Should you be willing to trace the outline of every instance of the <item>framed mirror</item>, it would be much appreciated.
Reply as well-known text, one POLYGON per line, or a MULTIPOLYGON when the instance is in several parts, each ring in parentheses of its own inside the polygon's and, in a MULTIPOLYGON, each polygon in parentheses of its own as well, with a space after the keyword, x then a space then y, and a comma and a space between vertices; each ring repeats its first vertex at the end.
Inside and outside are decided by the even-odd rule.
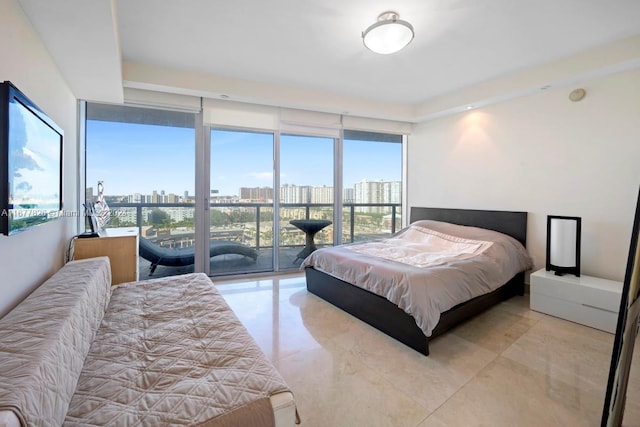
POLYGON ((630 247, 622 293, 616 332, 613 348, 601 426, 620 426, 623 419, 628 381, 640 317, 640 248, 639 244, 640 222, 640 193, 639 193, 633 225, 630 247))

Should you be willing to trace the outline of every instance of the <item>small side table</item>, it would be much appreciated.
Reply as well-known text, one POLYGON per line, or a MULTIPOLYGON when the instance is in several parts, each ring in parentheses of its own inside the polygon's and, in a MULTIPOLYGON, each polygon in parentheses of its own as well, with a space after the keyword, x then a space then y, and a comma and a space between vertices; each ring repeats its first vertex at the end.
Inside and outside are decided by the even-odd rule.
POLYGON ((310 219, 306 220, 291 220, 289 223, 304 232, 306 236, 306 242, 305 246, 297 255, 294 264, 299 259, 303 260, 309 255, 317 249, 314 241, 314 237, 318 232, 332 223, 332 221, 326 220, 319 220, 310 219))
POLYGON ((110 261, 113 285, 126 282, 135 281, 139 280, 138 265, 138 259, 139 253, 138 242, 139 236, 137 227, 126 227, 122 228, 109 228, 102 231, 100 237, 84 238, 74 238, 74 254, 73 259, 77 260, 100 256, 108 256, 110 261))

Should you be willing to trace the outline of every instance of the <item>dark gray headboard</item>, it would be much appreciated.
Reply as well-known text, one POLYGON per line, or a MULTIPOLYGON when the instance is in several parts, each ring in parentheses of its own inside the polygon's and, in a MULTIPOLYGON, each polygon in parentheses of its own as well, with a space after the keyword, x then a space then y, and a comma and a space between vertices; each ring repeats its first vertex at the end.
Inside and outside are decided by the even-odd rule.
POLYGON ((512 236, 526 246, 527 218, 527 212, 499 211, 456 209, 420 207, 411 207, 410 219, 410 223, 424 219, 440 221, 461 225, 473 226, 497 231, 512 236))

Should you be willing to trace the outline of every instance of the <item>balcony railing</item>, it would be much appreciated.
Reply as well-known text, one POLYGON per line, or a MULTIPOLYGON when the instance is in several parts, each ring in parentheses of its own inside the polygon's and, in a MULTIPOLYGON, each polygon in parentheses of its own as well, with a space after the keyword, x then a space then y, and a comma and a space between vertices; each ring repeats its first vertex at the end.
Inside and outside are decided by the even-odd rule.
MULTIPOLYGON (((128 226, 137 226, 142 237, 153 237, 158 243, 163 242, 167 245, 189 246, 193 244, 195 203, 131 203, 109 202, 113 214, 109 227, 128 226), (157 210, 164 213, 158 215, 157 210)), ((273 247, 273 228, 274 208, 272 203, 226 203, 210 203, 211 217, 210 239, 215 240, 233 240, 252 246, 257 249, 273 247)), ((349 243, 377 238, 395 233, 401 226, 401 205, 394 203, 344 203, 342 209, 342 218, 343 224, 342 243, 349 243)), ((287 226, 290 219, 333 219, 334 204, 280 203, 280 229, 287 226)), ((304 245, 302 240, 297 244, 290 244, 281 241, 280 247, 292 247, 304 245)), ((331 226, 324 234, 331 234, 331 226)))
MULTIPOLYGON (((288 223, 293 219, 333 219, 334 204, 280 203, 279 225, 273 226, 274 208, 272 203, 210 203, 211 218, 210 239, 234 241, 254 248, 258 253, 258 263, 248 265, 240 263, 234 268, 229 261, 223 269, 216 267, 216 271, 225 271, 217 274, 231 274, 273 270, 273 233, 279 232, 280 269, 297 267, 292 261, 305 243, 304 233, 288 223)), ((195 203, 124 203, 109 201, 111 217, 108 227, 138 226, 141 237, 149 239, 159 246, 176 248, 193 246, 195 238, 194 219, 195 203)), ((396 203, 345 203, 342 207, 342 244, 375 239, 395 233, 401 226, 401 205, 396 203)), ((333 245, 333 227, 329 226, 316 236, 316 245, 321 246, 333 245)), ((168 270, 165 274, 160 268, 154 276, 174 274, 168 270)))

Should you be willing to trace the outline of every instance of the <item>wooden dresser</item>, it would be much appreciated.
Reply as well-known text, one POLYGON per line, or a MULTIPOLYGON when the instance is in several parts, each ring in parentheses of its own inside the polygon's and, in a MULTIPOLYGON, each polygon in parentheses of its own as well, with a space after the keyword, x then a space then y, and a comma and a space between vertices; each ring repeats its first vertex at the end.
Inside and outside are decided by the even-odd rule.
POLYGON ((139 276, 138 269, 138 229, 135 227, 126 227, 124 228, 111 228, 103 230, 100 234, 100 237, 88 238, 75 238, 74 242, 73 259, 83 259, 100 256, 108 256, 110 260, 112 276, 112 285, 133 281, 137 281, 139 276))

